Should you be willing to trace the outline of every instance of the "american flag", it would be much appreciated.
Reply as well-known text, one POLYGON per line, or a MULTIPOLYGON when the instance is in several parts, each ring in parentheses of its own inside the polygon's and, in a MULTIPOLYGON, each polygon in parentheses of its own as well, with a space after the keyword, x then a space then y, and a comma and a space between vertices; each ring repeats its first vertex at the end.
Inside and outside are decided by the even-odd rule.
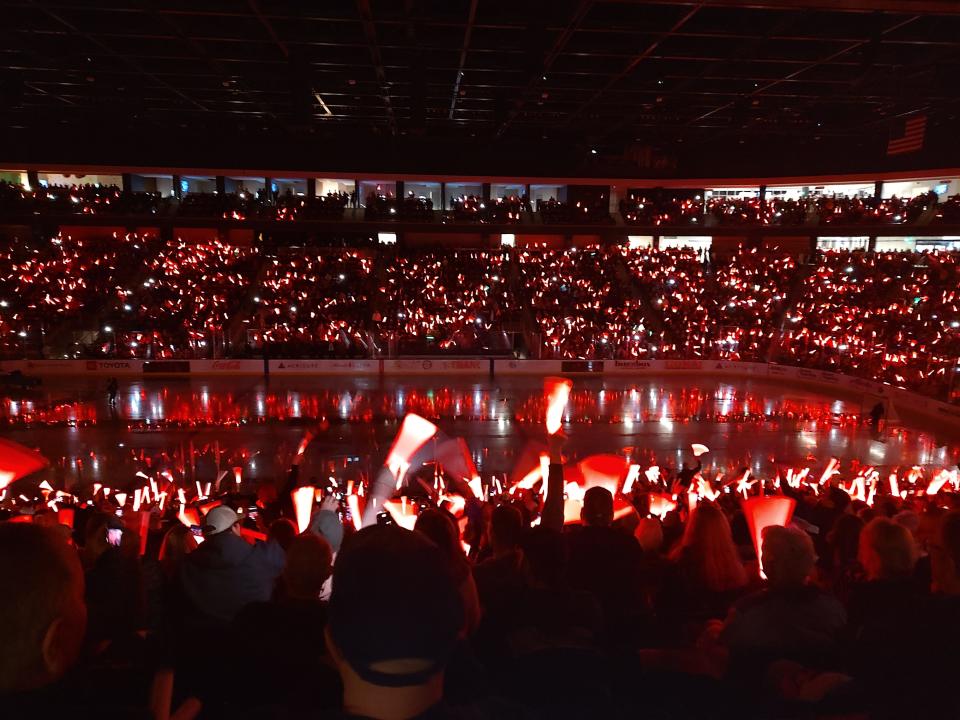
POLYGON ((897 137, 891 137, 888 142, 887 155, 893 155, 914 152, 922 148, 924 141, 926 125, 927 119, 925 115, 919 115, 910 118, 905 122, 903 134, 897 137))

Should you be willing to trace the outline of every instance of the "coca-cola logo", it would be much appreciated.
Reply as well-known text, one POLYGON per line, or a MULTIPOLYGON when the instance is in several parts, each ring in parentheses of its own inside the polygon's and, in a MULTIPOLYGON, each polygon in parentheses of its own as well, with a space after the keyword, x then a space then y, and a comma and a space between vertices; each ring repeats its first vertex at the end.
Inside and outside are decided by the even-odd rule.
POLYGON ((215 360, 212 365, 213 369, 218 370, 240 370, 240 360, 215 360))

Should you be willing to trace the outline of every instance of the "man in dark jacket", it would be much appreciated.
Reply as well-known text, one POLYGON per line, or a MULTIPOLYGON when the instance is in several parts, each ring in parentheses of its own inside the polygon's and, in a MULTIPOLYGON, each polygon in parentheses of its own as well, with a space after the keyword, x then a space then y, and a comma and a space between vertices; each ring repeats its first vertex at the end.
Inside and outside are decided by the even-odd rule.
POLYGON ((276 541, 258 542, 251 546, 240 535, 239 518, 235 511, 224 505, 212 509, 205 518, 204 541, 197 550, 187 556, 181 569, 181 581, 185 595, 203 620, 212 625, 224 625, 230 622, 244 606, 252 602, 264 602, 270 599, 276 579, 282 571, 285 563, 285 553, 276 541))

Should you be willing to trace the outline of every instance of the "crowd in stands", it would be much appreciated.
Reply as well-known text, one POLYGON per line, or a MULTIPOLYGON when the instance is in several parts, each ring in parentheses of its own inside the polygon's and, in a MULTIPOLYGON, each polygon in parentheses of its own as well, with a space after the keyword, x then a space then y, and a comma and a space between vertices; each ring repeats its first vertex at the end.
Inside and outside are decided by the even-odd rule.
POLYGON ((612 274, 607 253, 598 247, 584 250, 517 250, 517 261, 519 270, 518 287, 524 307, 529 308, 540 336, 544 357, 591 358, 611 357, 620 348, 632 343, 647 344, 650 324, 644 316, 642 303, 629 292, 629 284, 612 274))
POLYGON ((371 303, 377 300, 374 258, 354 250, 325 250, 302 249, 282 251, 277 257, 265 259, 265 266, 252 299, 252 309, 242 321, 252 340, 250 349, 255 351, 269 345, 274 355, 281 357, 344 356, 370 356, 376 349, 370 334, 372 324, 370 314, 371 303))
POLYGON ((923 387, 933 394, 943 394, 950 384, 952 371, 960 354, 960 261, 956 254, 927 254, 891 253, 866 256, 861 253, 834 252, 824 255, 815 269, 806 278, 798 302, 789 310, 776 357, 784 362, 873 377, 902 386, 923 387))
POLYGON ((627 224, 650 226, 670 225, 687 226, 775 226, 880 224, 884 225, 945 223, 954 222, 960 215, 956 211, 960 196, 953 196, 938 204, 938 196, 931 191, 911 198, 877 199, 870 197, 831 195, 815 195, 792 199, 776 197, 752 198, 729 196, 713 196, 704 201, 701 196, 677 196, 661 189, 642 193, 634 193, 620 202, 620 213, 627 224))
POLYGON ((350 199, 350 195, 346 193, 330 193, 312 198, 303 197, 289 192, 279 196, 276 203, 276 219, 287 221, 337 219, 342 217, 350 199))
POLYGON ((800 263, 796 255, 771 248, 741 248, 726 258, 689 249, 652 249, 610 245, 554 250, 523 248, 498 250, 286 249, 264 256, 259 247, 214 242, 159 241, 133 235, 93 241, 58 236, 47 241, 10 242, 0 255, 0 352, 11 358, 43 354, 140 357, 150 359, 271 353, 310 357, 372 357, 405 353, 512 353, 515 348, 535 357, 573 359, 701 358, 784 363, 868 377, 944 397, 954 382, 956 359, 960 353, 960 254, 947 252, 897 253, 822 251, 800 263), (65 344, 58 330, 73 332, 78 344, 65 344))
POLYGON ((0 212, 16 212, 38 214, 133 215, 155 214, 165 207, 164 199, 160 193, 125 191, 115 185, 81 184, 66 185, 52 184, 29 190, 20 185, 0 180, 0 212))
POLYGON ((382 284, 383 310, 374 320, 378 326, 378 334, 399 351, 414 353, 432 350, 480 353, 495 350, 506 353, 511 349, 502 332, 505 319, 520 317, 519 304, 510 290, 507 263, 509 256, 505 251, 452 250, 414 252, 396 256, 386 269, 382 284))
POLYGON ((7 243, 0 251, 0 347, 4 353, 30 352, 43 346, 44 336, 66 319, 82 316, 89 322, 95 323, 106 299, 116 294, 123 294, 122 288, 141 270, 141 266, 155 257, 158 247, 157 240, 137 235, 115 236, 84 240, 67 236, 58 235, 49 238, 17 240, 7 243))
POLYGON ((605 197, 601 196, 591 201, 579 200, 575 202, 560 201, 553 198, 536 200, 536 210, 541 216, 544 223, 571 224, 596 223, 612 223, 608 201, 605 197))
POLYGON ((631 195, 627 198, 620 201, 619 210, 624 222, 631 225, 657 226, 666 224, 679 225, 703 224, 703 205, 700 195, 692 198, 663 197, 659 194, 643 195, 631 195))
POLYGON ((309 436, 297 448, 288 477, 250 487, 181 482, 157 466, 141 487, 80 486, 64 492, 21 480, 0 508, 0 704, 11 717, 283 718, 305 716, 381 719, 699 717, 722 718, 957 717, 960 706, 955 680, 960 664, 960 482, 957 469, 906 469, 882 480, 871 468, 782 469, 769 479, 733 472, 730 480, 706 478, 702 463, 649 467, 603 479, 571 479, 577 467, 556 434, 541 446, 545 465, 508 486, 469 479, 470 469, 435 449, 407 457, 411 465, 384 467, 372 482, 332 479, 321 488, 299 475, 309 436), (771 503, 796 507, 771 522, 759 513, 771 503))
POLYGON ((233 245, 219 241, 191 243, 175 240, 163 244, 153 256, 149 257, 116 288, 116 297, 102 315, 109 331, 102 330, 99 337, 104 355, 153 359, 206 356, 215 342, 223 344, 222 340, 254 280, 259 257, 259 249, 249 246, 233 245))
POLYGON ((289 189, 284 193, 253 193, 242 190, 235 192, 186 192, 178 201, 159 192, 137 191, 125 191, 114 185, 85 184, 63 185, 50 184, 27 190, 23 186, 0 180, 0 213, 111 215, 173 215, 192 218, 211 218, 241 220, 254 219, 303 220, 336 219, 341 218, 351 196, 344 193, 331 193, 311 198, 295 194, 289 189))
POLYGON ((460 222, 499 223, 503 224, 520 223, 522 213, 531 211, 528 196, 519 197, 513 196, 494 198, 485 203, 483 198, 473 195, 452 198, 450 202, 453 221, 460 222))
MULTIPOLYGON (((706 199, 700 194, 658 188, 645 191, 633 191, 619 202, 619 212, 625 224, 644 226, 749 226, 955 224, 960 221, 960 194, 942 200, 932 191, 909 198, 894 197, 883 199, 862 196, 814 195, 792 199, 767 195, 764 199, 715 195, 706 199)), ((187 192, 178 200, 158 192, 124 191, 116 186, 91 184, 47 185, 32 189, 6 181, 0 181, 0 213, 116 215, 172 215, 194 218, 282 220, 339 220, 353 197, 345 193, 332 193, 310 198, 287 189, 285 193, 246 190, 241 187, 237 192, 187 192)), ((449 199, 450 210, 441 213, 441 222, 521 223, 521 214, 533 210, 528 197, 507 196, 488 200, 471 195, 449 199)), ((399 199, 378 188, 365 198, 365 218, 369 220, 404 220, 431 222, 435 219, 433 201, 411 193, 399 199)), ((566 202, 553 198, 537 200, 534 207, 544 223, 571 224, 612 223, 607 200, 601 196, 595 199, 566 202)))
POLYGON ((433 201, 429 198, 418 196, 411 192, 401 199, 378 192, 367 195, 364 215, 366 220, 383 220, 400 219, 416 221, 430 222, 434 221, 433 208, 433 201))

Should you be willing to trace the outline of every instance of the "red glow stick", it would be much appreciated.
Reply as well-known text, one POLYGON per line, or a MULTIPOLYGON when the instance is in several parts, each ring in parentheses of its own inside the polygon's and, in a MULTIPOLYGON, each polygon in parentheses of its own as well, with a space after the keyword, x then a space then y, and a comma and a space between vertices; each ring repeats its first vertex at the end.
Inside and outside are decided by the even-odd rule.
POLYGON ((57 510, 58 523, 73 528, 75 515, 73 508, 61 508, 57 510))
POLYGON ((649 514, 658 516, 662 521, 668 513, 676 509, 677 504, 671 495, 664 493, 651 493, 649 496, 649 514))
POLYGON ((304 486, 295 489, 291 494, 294 507, 299 532, 304 533, 309 526, 312 513, 315 494, 315 488, 311 486, 304 486))
POLYGON ((258 541, 265 542, 268 537, 264 534, 245 527, 241 526, 240 531, 241 537, 247 542, 252 545, 258 541))
POLYGON ((829 481, 831 477, 839 473, 837 469, 839 462, 837 458, 831 458, 827 467, 822 474, 819 480, 819 484, 822 485, 829 481))
POLYGON ((189 508, 185 506, 181 506, 178 515, 178 519, 187 527, 202 526, 202 523, 199 514, 195 508, 189 508))
POLYGON ((897 476, 895 472, 891 472, 888 477, 888 481, 890 486, 890 491, 893 496, 899 497, 900 493, 899 494, 898 480, 897 476))
POLYGON ((572 388, 572 382, 564 378, 549 377, 544 380, 544 393, 547 400, 547 407, 545 421, 547 433, 551 435, 555 434, 560 430, 563 416, 572 388))
POLYGON ((540 464, 540 472, 542 480, 541 485, 541 494, 545 501, 547 496, 550 461, 549 454, 543 453, 539 456, 540 464))
POLYGON ((383 507, 391 516, 396 524, 405 529, 412 531, 417 519, 417 515, 414 503, 406 503, 406 497, 404 496, 399 503, 394 500, 389 500, 385 501, 383 507))
POLYGON ((352 520, 355 530, 359 531, 362 527, 362 518, 359 506, 359 501, 357 496, 353 494, 347 495, 347 504, 349 509, 350 509, 352 520))
POLYGON ((14 442, 0 438, 0 491, 17 480, 41 469, 48 464, 46 459, 39 453, 14 442))
POLYGON ((304 453, 312 438, 308 432, 301 441, 298 447, 297 452, 297 456, 302 456, 304 453))
POLYGON ((762 568, 762 533, 765 528, 774 525, 785 526, 789 523, 796 505, 794 500, 785 496, 764 496, 750 498, 741 502, 743 511, 746 518, 757 556, 760 575, 765 578, 762 568))
POLYGON ((933 477, 927 487, 926 492, 927 495, 935 495, 942 489, 945 484, 951 480, 952 475, 950 471, 945 470, 941 470, 933 477))
POLYGON ((597 486, 606 488, 612 495, 616 495, 621 477, 623 477, 628 467, 627 461, 621 456, 609 454, 599 454, 590 456, 581 461, 578 466, 583 476, 585 489, 597 486))
POLYGON ((640 466, 636 464, 631 464, 629 467, 626 478, 625 478, 622 490, 622 494, 626 495, 630 493, 634 484, 639 477, 640 471, 640 466))
POLYGON ((411 413, 406 415, 399 431, 387 456, 386 465, 396 478, 398 489, 402 482, 403 476, 409 466, 410 461, 419 449, 432 437, 437 433, 437 427, 429 421, 417 415, 411 413))

